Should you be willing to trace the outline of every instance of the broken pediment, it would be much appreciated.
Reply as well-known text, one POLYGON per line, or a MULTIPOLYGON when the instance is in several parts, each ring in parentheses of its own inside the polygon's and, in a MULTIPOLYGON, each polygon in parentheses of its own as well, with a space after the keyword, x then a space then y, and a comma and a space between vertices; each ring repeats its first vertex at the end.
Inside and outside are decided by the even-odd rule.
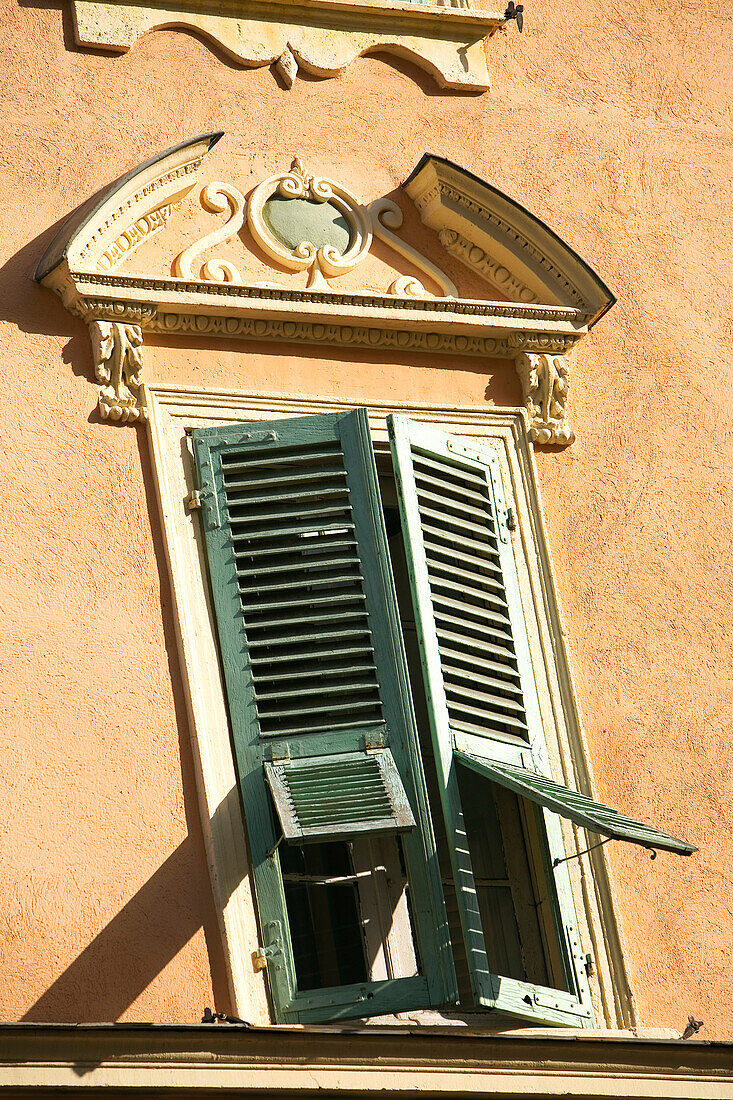
POLYGON ((145 418, 139 398, 143 332, 190 333, 373 348, 390 347, 514 360, 523 383, 532 436, 538 442, 571 443, 574 436, 567 422, 568 353, 614 299, 591 269, 546 227, 516 203, 448 161, 425 156, 400 192, 364 203, 345 182, 321 175, 299 160, 260 181, 245 195, 235 181, 218 181, 204 160, 223 135, 214 132, 185 142, 129 172, 70 217, 39 264, 35 279, 59 294, 67 307, 90 324, 103 416, 125 423, 145 418))

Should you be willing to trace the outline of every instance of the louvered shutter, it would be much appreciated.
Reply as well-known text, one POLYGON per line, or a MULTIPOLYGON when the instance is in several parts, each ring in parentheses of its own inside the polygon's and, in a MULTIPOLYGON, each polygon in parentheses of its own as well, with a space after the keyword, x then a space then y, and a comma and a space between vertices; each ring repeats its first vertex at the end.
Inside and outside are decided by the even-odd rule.
POLYGON ((460 748, 461 739, 459 734, 456 739, 455 757, 460 763, 492 781, 541 806, 571 820, 588 830, 610 838, 638 844, 653 850, 665 850, 688 856, 698 849, 694 845, 641 822, 531 770, 494 762, 481 757, 476 757, 460 748))
MULTIPOLYGON (((558 1023, 585 1024, 591 1020, 589 992, 581 955, 566 865, 547 869, 556 887, 567 983, 572 992, 538 988, 490 972, 476 890, 463 821, 454 751, 456 737, 474 758, 530 767, 546 774, 549 767, 510 537, 497 453, 399 416, 388 419, 436 766, 462 927, 474 997, 478 1003, 515 1016, 558 1023)), ((545 822, 550 857, 564 855, 561 831, 555 816, 547 813, 545 822)))
POLYGON ((455 982, 447 942, 446 921, 412 710, 366 413, 356 412, 193 431, 193 439, 215 611, 262 931, 277 1018, 291 1021, 377 1013, 441 1002, 454 996, 455 982), (413 912, 425 976, 299 994, 294 970, 277 843, 402 831, 413 912))

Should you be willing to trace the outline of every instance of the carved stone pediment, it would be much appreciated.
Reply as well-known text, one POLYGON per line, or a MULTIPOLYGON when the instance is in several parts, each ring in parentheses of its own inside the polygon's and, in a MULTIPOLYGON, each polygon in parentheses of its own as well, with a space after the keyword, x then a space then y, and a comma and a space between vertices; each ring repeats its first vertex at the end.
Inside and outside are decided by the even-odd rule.
POLYGON ((246 197, 236 184, 212 180, 196 193, 202 161, 222 134, 208 134, 175 147, 118 180, 93 204, 72 215, 37 267, 36 279, 60 295, 68 309, 90 324, 102 416, 125 424, 146 418, 140 394, 143 333, 187 333, 410 351, 477 356, 513 360, 521 378, 534 441, 567 444, 575 438, 567 418, 570 351, 612 300, 609 292, 584 263, 552 234, 552 247, 541 260, 548 230, 515 204, 507 214, 505 195, 479 210, 476 179, 450 164, 453 191, 462 180, 472 208, 440 189, 424 170, 434 159, 424 160, 405 186, 425 223, 438 232, 427 254, 401 234, 403 209, 389 197, 378 198, 366 205, 342 182, 315 174, 301 160, 258 183, 246 197), (472 272, 472 297, 462 296, 455 281, 465 266, 472 272), (369 268, 383 281, 360 283, 349 280, 369 268), (158 251, 158 273, 150 273, 151 248, 158 251), (181 219, 175 209, 186 200, 187 216, 181 219), (484 284, 486 297, 476 297, 475 288, 484 284), (442 254, 451 274, 435 262, 442 254))
POLYGON ((141 35, 160 27, 189 27, 214 40, 236 60, 252 67, 273 64, 286 86, 291 86, 300 67, 319 76, 335 76, 362 54, 377 49, 409 56, 434 76, 440 87, 488 89, 489 79, 483 42, 506 22, 503 12, 482 10, 465 0, 435 0, 427 5, 420 0, 308 0, 307 5, 300 0, 219 0, 214 6, 192 0, 72 0, 76 40, 80 45, 128 50, 141 35))

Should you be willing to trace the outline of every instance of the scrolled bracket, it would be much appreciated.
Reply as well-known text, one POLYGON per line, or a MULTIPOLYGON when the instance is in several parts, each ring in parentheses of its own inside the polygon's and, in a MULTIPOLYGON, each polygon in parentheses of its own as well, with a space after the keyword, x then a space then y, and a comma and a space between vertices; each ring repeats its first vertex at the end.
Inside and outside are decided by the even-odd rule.
POLYGON ((568 356, 546 353, 525 353, 516 358, 516 368, 522 383, 524 400, 529 420, 529 437, 532 442, 540 444, 571 445, 576 437, 568 421, 567 403, 570 383, 568 356))
POLYGON ((89 324, 96 379, 101 383, 99 390, 99 407, 101 418, 120 423, 144 422, 148 417, 147 409, 141 403, 142 333, 139 325, 93 319, 89 324))

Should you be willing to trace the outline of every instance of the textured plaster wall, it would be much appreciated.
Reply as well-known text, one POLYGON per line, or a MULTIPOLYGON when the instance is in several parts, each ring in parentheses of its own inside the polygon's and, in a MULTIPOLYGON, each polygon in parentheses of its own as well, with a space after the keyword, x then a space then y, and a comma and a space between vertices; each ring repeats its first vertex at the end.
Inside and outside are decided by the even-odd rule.
MULTIPOLYGON (((144 434, 98 422, 86 330, 30 277, 59 220, 117 174, 182 139, 208 129, 226 129, 228 176, 246 192, 263 170, 280 170, 296 152, 341 176, 366 198, 394 190, 426 150, 454 159, 527 205, 585 257, 619 295, 618 304, 577 351, 570 408, 579 440, 570 450, 537 454, 545 512, 599 796, 695 841, 702 851, 687 861, 608 846, 642 1024, 683 1027, 689 1012, 705 1020, 704 1037, 731 1037, 733 1015, 728 995, 733 939, 731 768, 731 510, 730 239, 722 211, 730 195, 731 12, 681 0, 662 0, 648 20, 637 7, 598 0, 582 8, 534 0, 521 38, 512 28, 488 44, 494 87, 488 95, 445 94, 408 62, 363 58, 338 80, 300 79, 286 92, 268 70, 241 70, 200 39, 171 29, 148 36, 124 57, 78 50, 65 3, 1 1, 0 14, 3 233, 0 242, 3 486, 0 513, 3 624, 0 798, 0 1018, 194 1020, 211 999, 226 1009, 225 979, 201 838, 165 570, 144 434)), ((366 354, 335 363, 319 350, 217 347, 213 354, 180 341, 167 352, 157 343, 147 360, 174 378, 265 389, 481 403, 491 374, 489 400, 516 402, 516 382, 494 365, 440 363, 439 370, 366 354)))

